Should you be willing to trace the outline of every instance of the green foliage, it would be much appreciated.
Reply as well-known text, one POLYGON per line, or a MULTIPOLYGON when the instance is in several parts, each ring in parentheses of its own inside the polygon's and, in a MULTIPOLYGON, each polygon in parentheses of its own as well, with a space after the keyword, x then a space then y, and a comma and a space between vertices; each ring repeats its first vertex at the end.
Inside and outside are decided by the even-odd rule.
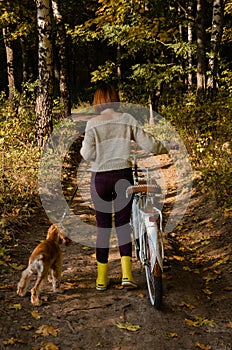
POLYGON ((2 93, 0 99, 0 155, 1 159, 0 166, 0 201, 4 214, 11 213, 24 214, 29 213, 36 201, 37 189, 37 170, 40 153, 34 143, 34 126, 35 122, 34 101, 34 85, 28 84, 24 88, 24 92, 21 94, 15 93, 13 101, 8 101, 2 93))
POLYGON ((232 159, 232 145, 231 141, 232 127, 232 115, 231 117, 232 102, 230 96, 218 96, 217 101, 213 102, 205 101, 203 105, 197 106, 195 102, 195 96, 188 94, 181 103, 173 101, 167 108, 163 106, 161 114, 171 121, 175 126, 187 147, 194 170, 200 175, 199 183, 201 187, 202 191, 206 193, 217 202, 218 206, 224 209, 230 209, 232 205, 231 199, 232 197, 232 185, 231 181, 232 173, 231 163, 232 159))
POLYGON ((114 76, 116 76, 115 71, 116 71, 116 67, 115 63, 111 61, 107 61, 103 66, 99 66, 98 69, 93 72, 92 73, 91 82, 95 83, 101 81, 103 81, 108 82, 106 81, 112 82, 114 76))

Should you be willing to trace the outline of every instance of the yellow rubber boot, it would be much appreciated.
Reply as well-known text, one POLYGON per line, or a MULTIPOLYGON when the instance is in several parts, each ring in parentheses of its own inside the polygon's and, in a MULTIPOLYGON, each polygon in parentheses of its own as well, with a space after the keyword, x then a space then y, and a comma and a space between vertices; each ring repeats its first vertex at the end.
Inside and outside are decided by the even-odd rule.
POLYGON ((97 290, 102 291, 106 290, 109 283, 108 272, 108 263, 103 263, 97 262, 97 271, 98 273, 96 281, 96 288, 97 290))
POLYGON ((129 288, 137 288, 137 285, 132 275, 132 258, 129 256, 122 256, 121 258, 122 276, 122 286, 129 288))

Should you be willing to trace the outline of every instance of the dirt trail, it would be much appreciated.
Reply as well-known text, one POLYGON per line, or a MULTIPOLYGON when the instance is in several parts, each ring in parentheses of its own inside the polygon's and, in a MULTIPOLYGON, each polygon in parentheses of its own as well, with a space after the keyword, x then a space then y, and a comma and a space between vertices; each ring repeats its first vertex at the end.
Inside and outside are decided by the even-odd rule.
MULTIPOLYGON (((231 308, 231 233, 225 220, 212 221, 213 206, 205 203, 201 196, 193 191, 189 207, 182 221, 172 234, 165 236, 165 254, 171 268, 164 273, 164 300, 162 310, 158 311, 151 307, 147 295, 144 272, 140 270, 139 263, 133 258, 134 275, 140 287, 136 290, 130 291, 120 288, 120 259, 117 248, 111 248, 109 266, 111 282, 108 290, 104 292, 95 291, 96 264, 94 248, 84 246, 74 242, 62 248, 64 257, 63 272, 62 278, 64 293, 53 295, 50 286, 46 286, 42 295, 43 305, 36 308, 31 305, 29 292, 24 298, 16 296, 16 287, 21 275, 22 265, 26 265, 32 249, 45 235, 50 223, 43 212, 30 218, 30 223, 12 236, 8 253, 1 258, 0 313, 0 349, 37 349, 86 350, 90 349, 123 350, 170 350, 183 349, 228 350, 232 349, 231 331, 232 327, 231 308), (134 325, 135 330, 120 328, 134 325)), ((167 215, 172 204, 174 189, 172 178, 173 167, 166 155, 159 158, 164 171, 170 179, 169 195, 164 211, 167 215)), ((77 198, 74 204, 75 210, 83 211, 86 220, 94 220, 92 209, 86 203, 80 203, 77 198)), ((151 158, 148 164, 153 165, 151 158)))

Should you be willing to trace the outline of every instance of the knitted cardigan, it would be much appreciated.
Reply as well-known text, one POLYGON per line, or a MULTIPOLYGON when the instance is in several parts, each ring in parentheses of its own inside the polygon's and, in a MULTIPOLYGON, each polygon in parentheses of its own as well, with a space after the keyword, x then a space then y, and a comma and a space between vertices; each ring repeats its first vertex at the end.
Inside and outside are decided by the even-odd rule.
POLYGON ((110 110, 105 110, 100 115, 89 120, 86 125, 85 134, 80 152, 83 158, 88 161, 92 160, 92 172, 98 172, 123 169, 132 167, 131 158, 131 141, 135 141, 141 148, 156 155, 168 153, 167 147, 165 147, 165 142, 162 143, 146 133, 133 116, 127 113, 120 114, 115 112, 109 113, 110 110))

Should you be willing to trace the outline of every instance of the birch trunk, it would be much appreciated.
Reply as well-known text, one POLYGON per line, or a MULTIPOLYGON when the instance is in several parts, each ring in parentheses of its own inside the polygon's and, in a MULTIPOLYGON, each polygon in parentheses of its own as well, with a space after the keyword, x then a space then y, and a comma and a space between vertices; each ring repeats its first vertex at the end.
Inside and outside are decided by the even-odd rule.
POLYGON ((205 26, 204 19, 205 15, 204 6, 204 0, 197 0, 197 5, 196 24, 197 46, 197 93, 198 101, 202 99, 205 95, 206 79, 206 74, 205 53, 205 26))
POLYGON ((209 74, 207 82, 207 91, 209 96, 213 101, 215 97, 217 92, 218 86, 217 82, 218 68, 218 54, 222 36, 223 24, 223 0, 214 0, 213 4, 212 25, 211 37, 210 48, 209 63, 208 61, 209 74))
POLYGON ((50 5, 50 0, 36 0, 37 12, 37 16, 38 36, 39 40, 38 47, 38 64, 39 84, 37 97, 36 102, 36 136, 37 142, 39 147, 43 147, 44 143, 46 139, 50 134, 52 130, 52 109, 53 87, 53 76, 52 53, 51 28, 50 5))
POLYGON ((3 27, 2 32, 3 30, 3 37, 5 46, 6 54, 7 66, 8 86, 8 97, 11 101, 13 97, 14 96, 15 86, 14 70, 13 61, 13 52, 12 43, 10 39, 9 38, 9 28, 7 27, 3 27))
POLYGON ((52 4, 53 16, 55 19, 57 26, 57 34, 59 53, 59 63, 60 61, 59 78, 60 99, 61 105, 61 117, 64 118, 70 116, 71 112, 71 105, 69 88, 68 83, 68 70, 67 66, 66 43, 66 36, 65 29, 62 16, 59 10, 58 1, 52 0, 52 4))

